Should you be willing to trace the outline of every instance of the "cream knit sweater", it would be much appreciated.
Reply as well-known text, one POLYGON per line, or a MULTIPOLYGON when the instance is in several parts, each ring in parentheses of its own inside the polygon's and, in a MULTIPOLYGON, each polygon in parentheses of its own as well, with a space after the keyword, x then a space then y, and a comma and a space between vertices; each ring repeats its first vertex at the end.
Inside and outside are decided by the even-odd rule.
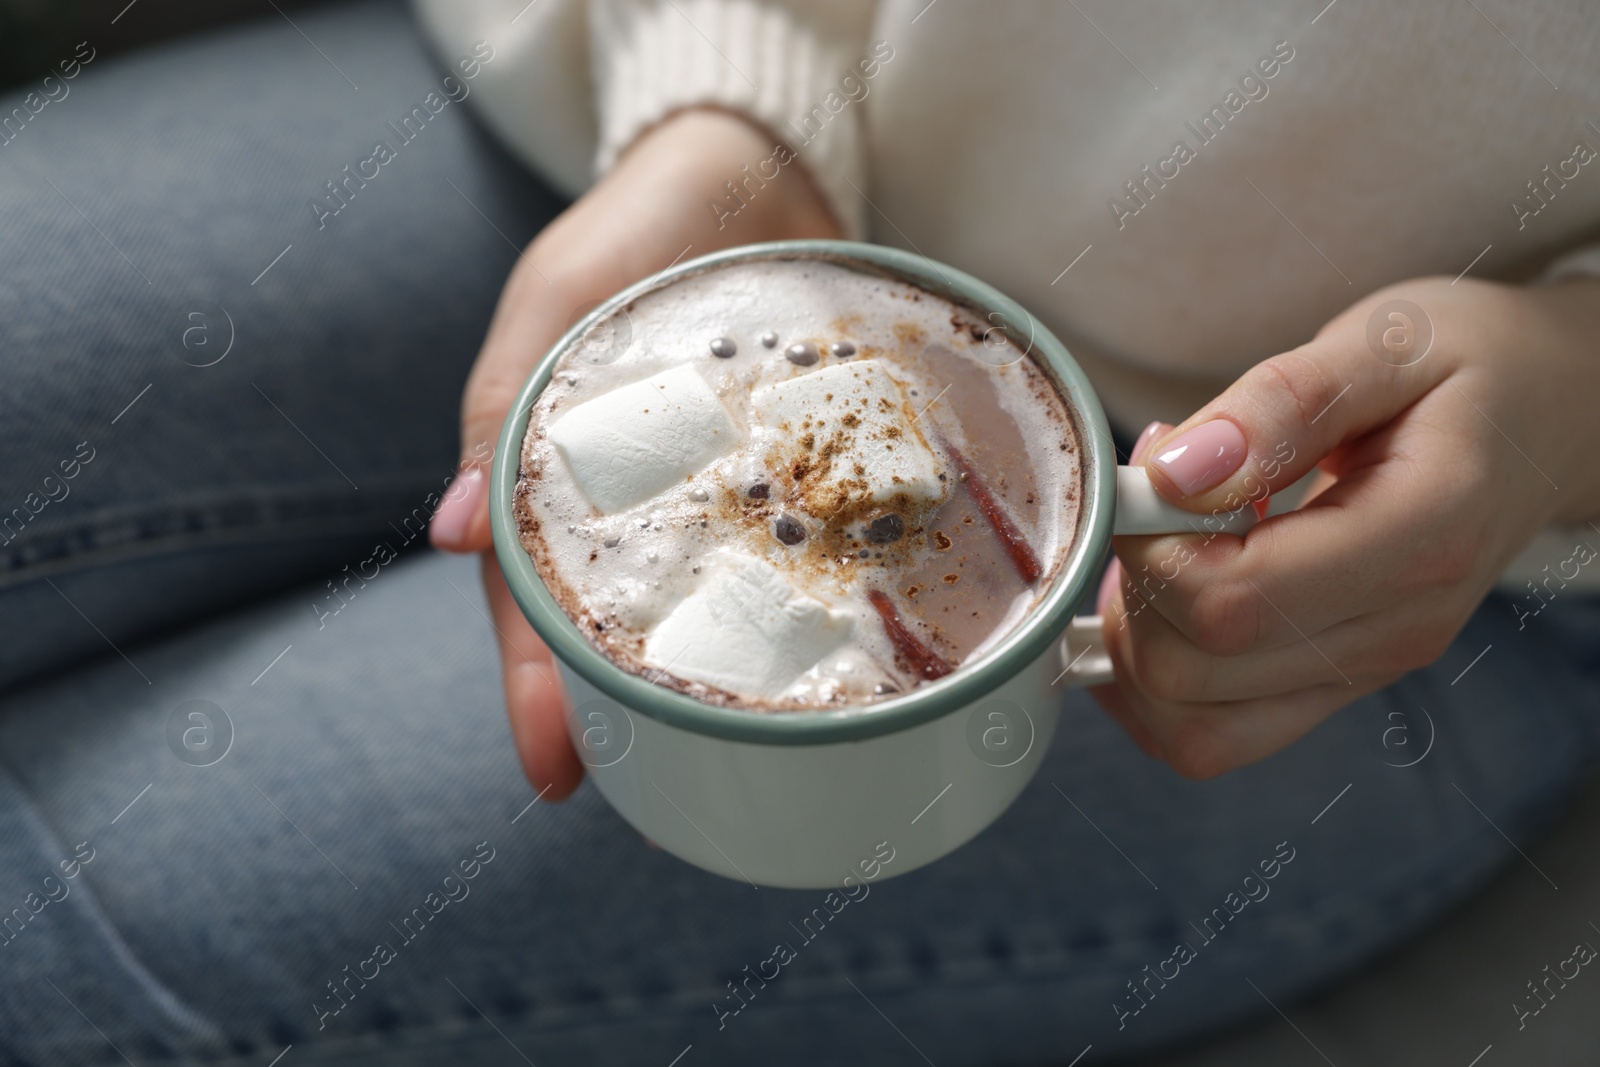
MULTIPOLYGON (((704 102, 746 113, 794 150, 851 236, 909 248, 976 274, 1013 296, 1062 338, 1091 375, 1113 421, 1133 432, 1154 417, 1177 423, 1251 365, 1303 342, 1341 309, 1383 285, 1426 273, 1537 281, 1600 269, 1600 11, 1592 0, 1415 0, 1294 0, 1291 4, 989 0, 413 0, 423 24, 446 60, 486 40, 497 53, 471 87, 481 117, 534 171, 577 195, 640 133, 675 109, 704 102)), ((1570 555, 1571 539, 1534 547, 1530 558, 1553 565, 1570 555)), ((705 204, 712 215, 738 210, 732 192, 705 204)), ((781 159, 751 159, 750 173, 771 175, 781 159)))

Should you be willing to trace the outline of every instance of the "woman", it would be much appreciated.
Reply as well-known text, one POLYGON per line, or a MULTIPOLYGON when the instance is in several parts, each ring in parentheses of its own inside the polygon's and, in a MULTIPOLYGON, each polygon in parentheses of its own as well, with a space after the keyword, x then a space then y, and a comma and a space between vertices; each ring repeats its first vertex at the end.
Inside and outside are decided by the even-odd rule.
POLYGON ((2 718, 7 892, 30 918, 8 927, 4 1039, 19 1059, 244 1057, 395 1061, 477 1057, 748 1061, 1065 1062, 1146 1050, 1269 1009, 1371 957, 1471 890, 1561 798, 1595 751, 1597 693, 1589 534, 1535 535, 1600 513, 1591 447, 1600 297, 1590 240, 1600 215, 1594 21, 1574 2, 1520 12, 1340 5, 1293 12, 896 4, 497 3, 419 5, 437 66, 387 6, 344 6, 89 69, 8 144, 6 325, 23 385, 6 400, 7 464, 20 503, 45 469, 61 485, 8 543, 7 677, 32 677, 2 718), (645 848, 605 808, 580 782, 547 659, 485 556, 485 607, 449 559, 396 560, 432 508, 432 543, 458 553, 488 548, 483 462, 514 392, 553 339, 598 299, 680 258, 754 240, 841 235, 896 243, 983 276, 1041 317, 1079 357, 1163 492, 1199 513, 1323 470, 1308 505, 1239 539, 1124 539, 1103 598, 1119 681, 1096 695, 1133 745, 1073 698, 1044 773, 1001 821, 966 849, 846 912, 767 988, 737 985, 814 900, 723 883, 645 848), (498 641, 512 740, 532 789, 515 789, 481 643, 498 641), (541 230, 553 203, 466 120, 471 107, 517 158, 576 201, 541 230), (277 586, 297 594, 172 636, 151 635, 277 586), (457 474, 444 494, 450 390, 468 365, 457 474), (497 271, 511 270, 480 355, 471 357, 497 271), (81 440, 96 456, 61 480, 81 440))

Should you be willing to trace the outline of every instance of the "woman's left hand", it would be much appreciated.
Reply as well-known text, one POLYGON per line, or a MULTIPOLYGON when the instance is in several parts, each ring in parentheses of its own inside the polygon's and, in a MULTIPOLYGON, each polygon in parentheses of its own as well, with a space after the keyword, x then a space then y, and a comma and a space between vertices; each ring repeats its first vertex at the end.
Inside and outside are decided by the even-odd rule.
POLYGON ((1310 497, 1300 509, 1266 520, 1241 538, 1226 534, 1120 537, 1102 609, 1117 682, 1093 690, 1098 700, 1148 753, 1194 779, 1215 776, 1283 749, 1343 706, 1440 657, 1511 559, 1549 521, 1583 521, 1600 510, 1600 281, 1584 280, 1538 289, 1430 277, 1396 285, 1362 300, 1328 323, 1308 344, 1260 363, 1180 427, 1157 426, 1140 452, 1160 494, 1197 514, 1229 511, 1280 490, 1320 466, 1310 497))

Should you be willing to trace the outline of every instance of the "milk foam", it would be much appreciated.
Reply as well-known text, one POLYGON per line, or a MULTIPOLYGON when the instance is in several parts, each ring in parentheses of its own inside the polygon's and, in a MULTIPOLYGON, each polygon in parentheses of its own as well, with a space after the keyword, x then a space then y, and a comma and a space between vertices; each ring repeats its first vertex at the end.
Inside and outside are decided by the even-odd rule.
POLYGON ((1077 440, 1065 407, 1042 370, 974 313, 903 282, 812 259, 745 262, 688 276, 638 299, 609 324, 614 347, 573 346, 532 410, 515 507, 523 542, 548 587, 593 643, 620 665, 709 701, 762 709, 863 703, 920 684, 867 593, 886 593, 909 631, 954 668, 973 661, 1015 627, 1049 581, 1075 530, 1081 481, 1077 440), (959 448, 1043 563, 1045 577, 1029 586, 1014 574, 949 456, 959 448), (791 345, 809 345, 815 362, 785 358, 791 345))

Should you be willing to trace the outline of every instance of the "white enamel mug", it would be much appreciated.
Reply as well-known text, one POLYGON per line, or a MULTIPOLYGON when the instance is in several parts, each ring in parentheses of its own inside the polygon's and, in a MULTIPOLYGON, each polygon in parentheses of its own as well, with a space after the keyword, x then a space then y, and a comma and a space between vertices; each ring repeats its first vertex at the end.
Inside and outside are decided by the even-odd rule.
POLYGON ((569 699, 567 732, 599 791, 628 823, 659 846, 707 871, 762 887, 836 887, 903 874, 948 854, 978 834, 1006 809, 1037 772, 1056 728, 1065 686, 1103 683, 1112 677, 1099 617, 1072 618, 1076 607, 1093 593, 1114 534, 1243 533, 1258 519, 1253 507, 1208 517, 1174 508, 1156 495, 1141 468, 1118 467, 1104 414, 1085 376, 1060 341, 1013 301, 969 275, 922 257, 886 247, 837 241, 790 241, 741 247, 674 266, 603 302, 558 341, 525 384, 504 426, 491 475, 491 515, 497 557, 516 601, 556 657, 569 699), (761 713, 706 704, 619 667, 595 648, 555 602, 520 544, 512 503, 530 411, 562 355, 595 327, 644 294, 692 273, 759 259, 818 259, 878 276, 889 275, 973 309, 1029 352, 1056 384, 1076 425, 1083 481, 1077 535, 1030 615, 986 654, 944 678, 868 706, 848 709, 761 713))

